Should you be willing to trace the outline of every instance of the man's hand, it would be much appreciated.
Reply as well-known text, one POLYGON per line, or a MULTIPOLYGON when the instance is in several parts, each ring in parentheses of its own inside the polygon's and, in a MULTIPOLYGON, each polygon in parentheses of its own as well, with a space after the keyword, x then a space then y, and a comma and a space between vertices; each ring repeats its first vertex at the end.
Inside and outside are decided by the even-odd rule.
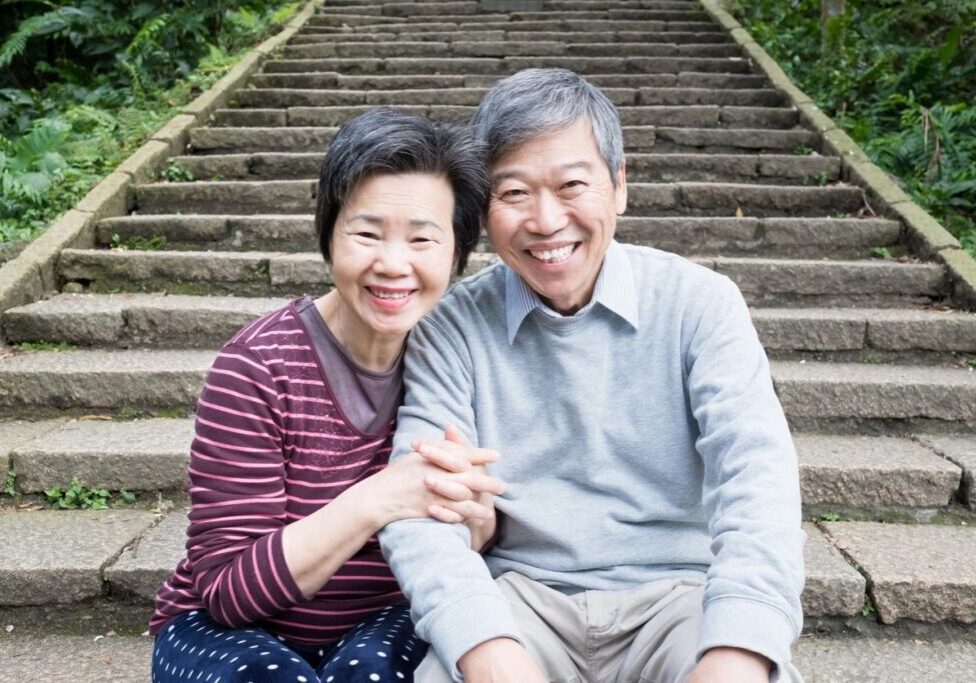
POLYGON ((441 521, 451 523, 465 522, 471 533, 471 547, 478 552, 494 535, 497 524, 493 500, 495 495, 503 492, 503 485, 496 488, 500 483, 495 479, 487 479, 484 465, 496 461, 499 457, 496 451, 470 446, 455 425, 448 425, 445 431, 444 440, 418 440, 411 445, 424 459, 444 470, 444 476, 431 475, 425 481, 428 488, 435 493, 455 501, 440 505, 432 505, 428 510, 429 515, 441 521), (462 476, 465 487, 459 486, 462 476), (494 486, 483 485, 486 481, 494 486), (475 481, 469 477, 478 477, 475 481))
POLYGON ((686 683, 768 683, 771 666, 770 660, 763 656, 744 649, 725 647, 716 647, 707 651, 693 670, 686 683))
POLYGON ((516 641, 509 638, 496 638, 482 643, 465 653, 457 664, 463 675, 465 683, 547 683, 547 680, 523 646, 516 641))

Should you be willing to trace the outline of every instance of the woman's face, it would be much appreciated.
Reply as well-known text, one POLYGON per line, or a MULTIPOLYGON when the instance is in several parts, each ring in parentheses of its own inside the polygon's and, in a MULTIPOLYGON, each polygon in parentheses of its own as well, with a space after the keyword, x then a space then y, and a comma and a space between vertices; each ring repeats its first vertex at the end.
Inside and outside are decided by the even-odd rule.
POLYGON ((455 243, 453 227, 454 194, 446 178, 427 174, 377 175, 362 182, 351 195, 337 216, 331 246, 334 284, 342 301, 344 334, 374 334, 384 336, 404 336, 439 300, 448 286, 454 263, 455 243))

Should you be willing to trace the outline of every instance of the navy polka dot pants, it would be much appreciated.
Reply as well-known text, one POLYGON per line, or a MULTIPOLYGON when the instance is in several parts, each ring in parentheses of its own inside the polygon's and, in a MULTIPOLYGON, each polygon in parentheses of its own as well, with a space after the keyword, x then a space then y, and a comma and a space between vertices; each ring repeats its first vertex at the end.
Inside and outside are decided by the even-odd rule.
POLYGON ((221 626, 202 609, 184 613, 170 620, 156 636, 152 661, 152 683, 196 682, 213 683, 399 683, 413 682, 413 672, 425 655, 428 646, 414 635, 408 607, 403 605, 385 609, 362 621, 335 645, 319 649, 285 643, 264 629, 253 627, 232 629, 221 626))

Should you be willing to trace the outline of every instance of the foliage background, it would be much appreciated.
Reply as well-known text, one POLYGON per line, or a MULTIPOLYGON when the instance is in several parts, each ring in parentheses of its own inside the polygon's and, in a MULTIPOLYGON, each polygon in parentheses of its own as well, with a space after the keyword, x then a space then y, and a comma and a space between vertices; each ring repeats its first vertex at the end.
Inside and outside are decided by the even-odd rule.
POLYGON ((300 3, 269 0, 186 0, 0 0, 0 138, 0 243, 30 239, 71 206, 174 113, 228 70, 242 53, 296 13, 300 3))
POLYGON ((732 10, 742 24, 798 85, 864 149, 873 161, 898 179, 906 191, 960 239, 964 247, 976 257, 976 36, 976 0, 846 0, 844 14, 827 21, 825 34, 820 31, 821 0, 735 0, 732 10))

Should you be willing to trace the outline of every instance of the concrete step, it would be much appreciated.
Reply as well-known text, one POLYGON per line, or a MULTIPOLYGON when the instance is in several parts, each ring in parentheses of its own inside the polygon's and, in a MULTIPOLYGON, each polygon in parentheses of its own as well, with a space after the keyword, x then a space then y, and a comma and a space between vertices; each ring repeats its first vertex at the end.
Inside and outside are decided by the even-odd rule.
MULTIPOLYGON (((75 477, 89 487, 101 487, 111 490, 179 492, 184 487, 189 448, 193 435, 192 419, 147 419, 119 421, 84 419, 67 421, 49 420, 31 423, 33 431, 5 445, 3 454, 7 469, 15 471, 14 488, 20 494, 40 493, 53 487, 67 485, 75 477)), ((940 452, 907 439, 799 434, 795 438, 800 467, 800 489, 807 516, 829 511, 858 516, 901 514, 923 519, 957 502, 966 503, 961 486, 965 468, 941 456, 940 452)))
POLYGON ((726 35, 719 25, 711 21, 672 21, 616 18, 612 19, 595 19, 546 17, 530 19, 523 16, 519 21, 513 21, 506 15, 450 15, 415 17, 392 21, 388 18, 346 15, 331 19, 336 25, 305 26, 302 33, 323 32, 362 32, 366 33, 387 32, 399 34, 421 31, 455 31, 462 33, 469 31, 502 30, 516 30, 528 32, 582 32, 586 31, 609 32, 623 31, 697 33, 712 32, 726 35))
POLYGON ((960 491, 960 502, 970 510, 976 511, 976 437, 959 434, 936 435, 932 434, 919 434, 914 437, 918 442, 961 468, 963 472, 962 484, 960 491))
POLYGON ((838 522, 822 524, 826 533, 847 558, 858 566, 868 580, 868 593, 881 623, 890 624, 900 621, 976 623, 976 536, 976 528, 958 526, 883 524, 868 522, 838 522))
MULTIPOLYGON (((963 639, 927 639, 879 635, 842 637, 811 634, 800 639, 793 647, 794 662, 807 683, 837 683, 841 681, 857 681, 861 683, 930 683, 967 680, 976 665, 976 645, 963 639)), ((136 635, 114 635, 106 637, 94 629, 82 635, 20 635, 17 631, 0 639, 0 654, 10 681, 44 680, 58 681, 66 660, 72 662, 72 674, 77 681, 104 681, 108 683, 126 683, 149 680, 153 639, 136 635)))
POLYGON ((264 73, 283 73, 340 72, 348 74, 489 74, 502 75, 526 68, 557 67, 567 68, 582 74, 595 74, 610 73, 677 74, 685 72, 748 74, 752 71, 750 61, 740 58, 649 57, 528 57, 515 56, 503 58, 474 57, 331 58, 321 59, 271 59, 264 64, 264 73))
MULTIPOLYGON (((43 342, 90 346, 174 348, 217 348, 248 321, 284 304, 285 298, 264 298, 146 294, 65 294, 9 310, 3 314, 3 334, 10 343, 43 342)), ((899 358, 913 357, 921 363, 928 354, 940 360, 947 354, 976 353, 976 314, 949 310, 844 308, 753 308, 752 317, 764 345, 769 353, 804 352, 827 354, 834 352, 866 352, 879 359, 894 355, 899 358)))
POLYGON ((50 420, 34 423, 38 430, 35 436, 12 447, 7 446, 8 468, 15 471, 14 488, 20 494, 41 493, 56 486, 65 487, 75 478, 91 488, 102 487, 111 491, 127 490, 131 492, 182 491, 185 484, 190 443, 193 437, 193 419, 148 419, 123 421, 83 420, 50 420))
POLYGON ((538 31, 531 32, 518 29, 518 25, 514 25, 507 30, 469 30, 462 32, 455 30, 448 31, 384 32, 381 26, 376 33, 356 32, 338 33, 333 31, 317 32, 307 28, 292 38, 290 45, 361 43, 384 44, 396 41, 411 42, 434 42, 455 43, 486 42, 516 42, 537 41, 569 45, 587 43, 637 44, 642 45, 665 43, 669 44, 724 45, 733 44, 729 37, 719 32, 635 31, 544 32, 538 31))
MULTIPOLYGON (((874 218, 790 218, 658 217, 624 216, 618 220, 616 235, 620 241, 647 245, 686 255, 754 255, 822 258, 826 256, 845 258, 870 256, 873 248, 880 246, 896 248, 901 233, 898 221, 874 218)), ((161 214, 157 215, 134 215, 104 220, 97 225, 97 242, 104 247, 132 244, 141 245, 156 240, 159 250, 207 250, 228 251, 275 250, 285 243, 294 251, 316 251, 318 247, 312 215, 225 215, 161 214)), ((281 161, 266 154, 250 166, 267 163, 269 168, 281 161)), ((487 240, 483 237, 480 249, 491 250, 487 240)), ((237 159, 243 166, 246 154, 237 159)))
MULTIPOLYGON (((105 592, 149 602, 157 589, 184 555, 186 516, 184 510, 174 510, 148 529, 155 520, 141 512, 136 523, 124 529, 133 537, 119 556, 120 547, 114 551, 117 558, 105 558, 102 552, 87 552, 92 557, 79 577, 84 579, 84 593, 80 587, 66 597, 60 597, 55 590, 45 599, 42 587, 34 585, 30 570, 45 561, 56 547, 16 561, 7 574, 17 582, 16 591, 0 592, 0 599, 8 604, 46 604, 59 600, 67 602, 96 595, 95 588, 101 581, 105 592), (94 559, 102 559, 105 569, 93 570, 94 559)), ((807 524, 808 541, 806 551, 809 568, 807 588, 803 596, 804 606, 810 615, 839 617, 854 616, 865 601, 865 581, 842 557, 813 525, 807 524)), ((27 512, 0 513, 0 532, 12 528, 28 537, 24 539, 29 547, 39 546, 42 540, 29 533, 30 525, 24 519, 35 521, 38 530, 66 536, 72 532, 82 534, 97 520, 99 513, 33 511, 27 512)), ((0 577, 5 574, 3 564, 10 562, 0 557, 0 577)), ((106 517, 119 511, 100 513, 106 517)))
POLYGON ((932 450, 903 438, 797 434, 795 440, 800 467, 801 495, 805 511, 842 511, 883 515, 891 510, 917 515, 923 511, 936 511, 950 505, 959 499, 963 471, 961 467, 945 459, 932 450))
MULTIPOLYGON (((129 291, 165 292, 177 294, 233 294, 241 296, 276 296, 320 291, 331 284, 330 272, 318 253, 157 251, 65 249, 60 258, 60 275, 67 280, 81 282, 96 292, 129 291)), ((914 303, 931 303, 944 295, 944 270, 937 264, 872 261, 846 261, 713 257, 695 257, 694 261, 728 276, 736 282, 750 303, 768 306, 837 302, 849 305, 885 304, 889 307, 914 303)), ((495 254, 477 253, 470 258, 468 274, 497 261, 495 254)))
MULTIPOLYGON (((627 152, 653 151, 667 154, 678 153, 719 154, 754 153, 791 153, 801 148, 819 150, 821 137, 815 132, 806 130, 776 130, 733 128, 693 128, 638 126, 625 126, 623 130, 627 152)), ((336 131, 336 127, 263 126, 203 127, 190 130, 190 143, 193 152, 206 154, 221 153, 308 151, 316 149, 325 150, 336 131)))
MULTIPOLYGON (((398 74, 348 75, 335 72, 299 72, 277 73, 256 73, 249 83, 257 88, 333 89, 346 89, 362 91, 389 90, 478 88, 487 89, 503 76, 488 74, 398 74)), ((596 74, 588 76, 586 80, 603 89, 618 88, 630 89, 639 88, 669 88, 725 90, 770 88, 770 83, 762 76, 747 74, 719 74, 683 72, 675 74, 596 74)))
POLYGON ((22 415, 34 418, 57 415, 64 411, 114 410, 128 412, 192 407, 195 403, 205 374, 213 359, 213 351, 92 351, 36 351, 19 353, 0 359, 0 412, 13 416, 22 415))
POLYGON ((737 44, 710 42, 700 44, 669 42, 648 43, 594 42, 567 43, 554 41, 537 41, 497 40, 409 41, 402 38, 388 42, 375 42, 371 41, 309 42, 287 45, 280 54, 287 59, 353 58, 428 57, 494 57, 503 58, 512 56, 545 57, 555 56, 576 57, 613 57, 623 54, 634 57, 663 57, 680 56, 706 58, 741 57, 743 52, 737 44))
POLYGON ((772 375, 780 401, 795 428, 829 433, 857 429, 866 434, 877 433, 904 434, 928 429, 938 432, 969 430, 976 424, 976 373, 967 368, 949 368, 883 364, 775 361, 771 362, 772 375))
MULTIPOLYGON (((240 91, 235 98, 240 107, 269 108, 284 108, 297 106, 410 105, 449 105, 476 106, 487 92, 487 88, 427 88, 392 90, 358 90, 348 89, 268 87, 240 91)), ((618 108, 636 105, 708 105, 776 107, 782 103, 782 97, 778 91, 770 89, 670 88, 603 88, 604 93, 618 108)))
MULTIPOLYGON (((827 186, 766 185, 737 183, 679 182, 675 183, 628 183, 628 211, 630 215, 659 216, 742 216, 749 217, 850 215, 864 207, 862 188, 841 183, 827 186)), ((143 214, 199 213, 204 214, 262 214, 272 212, 284 214, 306 214, 314 211, 315 182, 310 180, 269 180, 265 181, 198 181, 183 183, 162 183, 138 185, 135 189, 137 210, 143 214)))
POLYGON ((10 343, 49 342, 87 346, 175 348, 218 348, 247 323, 285 304, 288 299, 268 298, 167 295, 155 294, 61 294, 48 299, 5 311, 2 318, 4 338, 10 343))
MULTIPOLYGON (((718 155, 633 153, 626 156, 628 182, 722 181, 770 184, 824 184, 839 180, 841 163, 838 157, 759 154, 718 155)), ((198 180, 317 180, 324 152, 279 153, 188 155, 174 157, 170 160, 198 180)))
MULTIPOLYGON (((695 128, 711 127, 788 129, 797 124, 798 110, 782 107, 750 107, 707 105, 687 105, 675 106, 655 105, 651 106, 619 106, 618 110, 623 126, 645 126, 650 125, 695 128)), ((374 105, 336 106, 281 105, 282 108, 262 108, 218 109, 214 115, 214 124, 220 126, 295 126, 299 127, 336 126, 371 109, 374 105)), ((401 110, 431 119, 464 122, 475 112, 475 106, 451 105, 404 104, 396 106, 401 110)), ((310 100, 321 99, 307 92, 300 97, 286 96, 292 100, 310 100)), ((249 97, 241 94, 241 101, 251 101, 249 97)))

